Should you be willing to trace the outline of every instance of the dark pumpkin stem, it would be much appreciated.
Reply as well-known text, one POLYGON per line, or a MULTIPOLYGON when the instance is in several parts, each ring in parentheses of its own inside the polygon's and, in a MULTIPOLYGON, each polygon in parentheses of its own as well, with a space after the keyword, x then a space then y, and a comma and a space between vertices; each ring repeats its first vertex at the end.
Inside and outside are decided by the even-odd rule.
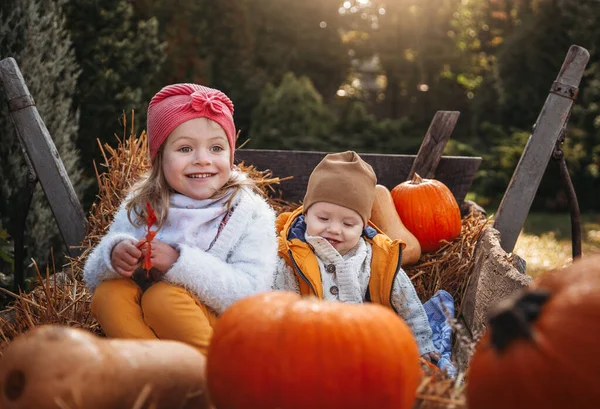
POLYGON ((527 290, 500 302, 492 309, 488 315, 488 323, 490 327, 492 346, 499 352, 503 351, 514 341, 518 339, 533 339, 532 325, 538 318, 545 303, 550 299, 551 295, 549 291, 543 290, 527 290))
POLYGON ((423 180, 419 175, 415 172, 410 182, 412 184, 421 184, 423 180))

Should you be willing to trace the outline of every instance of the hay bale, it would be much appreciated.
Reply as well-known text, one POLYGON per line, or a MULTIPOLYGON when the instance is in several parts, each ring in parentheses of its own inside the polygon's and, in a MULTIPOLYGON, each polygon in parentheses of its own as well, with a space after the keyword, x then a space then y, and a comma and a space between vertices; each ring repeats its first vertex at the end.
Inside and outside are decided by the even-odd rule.
POLYGON ((405 267, 405 271, 413 283, 421 300, 425 302, 435 294, 438 290, 442 289, 450 293, 454 298, 457 312, 460 309, 469 279, 473 271, 474 264, 475 246, 484 228, 489 224, 490 220, 485 218, 480 212, 472 210, 462 220, 461 234, 451 242, 447 242, 435 252, 423 254, 415 265, 405 267))

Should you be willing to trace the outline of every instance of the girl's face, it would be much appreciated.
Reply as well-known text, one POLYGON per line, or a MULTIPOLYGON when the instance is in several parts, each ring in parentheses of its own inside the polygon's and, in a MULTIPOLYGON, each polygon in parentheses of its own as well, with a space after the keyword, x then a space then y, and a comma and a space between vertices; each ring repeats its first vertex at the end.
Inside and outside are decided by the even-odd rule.
POLYGON ((191 198, 200 200, 210 198, 225 185, 231 174, 230 149, 225 132, 216 122, 203 118, 196 118, 180 124, 169 136, 164 144, 162 170, 169 185, 175 191, 191 198))
POLYGON ((342 206, 326 202, 317 202, 311 206, 306 213, 305 220, 307 227, 307 234, 311 236, 319 236, 324 238, 337 250, 340 255, 343 255, 356 246, 363 230, 363 222, 361 216, 353 210, 342 206))

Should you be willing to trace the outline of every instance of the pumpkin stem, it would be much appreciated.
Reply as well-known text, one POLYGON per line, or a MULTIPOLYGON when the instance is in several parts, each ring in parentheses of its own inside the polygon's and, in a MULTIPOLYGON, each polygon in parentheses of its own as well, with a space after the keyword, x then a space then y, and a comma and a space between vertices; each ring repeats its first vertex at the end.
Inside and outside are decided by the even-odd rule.
POLYGON ((500 302, 492 309, 488 315, 488 321, 491 332, 491 343, 498 352, 502 352, 514 341, 518 339, 533 339, 533 334, 531 326, 538 318, 545 303, 549 300, 551 295, 549 291, 545 290, 534 290, 532 291, 520 292, 513 296, 500 302))
POLYGON ((410 182, 412 184, 417 184, 417 185, 422 183, 423 179, 415 172, 410 182))

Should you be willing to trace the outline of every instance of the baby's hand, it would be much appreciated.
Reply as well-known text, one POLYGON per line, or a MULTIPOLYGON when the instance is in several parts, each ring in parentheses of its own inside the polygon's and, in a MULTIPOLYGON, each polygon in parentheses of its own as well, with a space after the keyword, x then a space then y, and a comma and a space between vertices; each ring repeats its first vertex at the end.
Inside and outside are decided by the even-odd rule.
POLYGON ((125 240, 118 243, 113 249, 111 255, 111 262, 113 267, 117 273, 124 277, 131 277, 139 264, 139 261, 142 256, 142 251, 136 247, 132 240, 125 240))
MULTIPOLYGON (((179 257, 179 252, 175 249, 169 245, 156 239, 151 242, 151 257, 152 266, 163 274, 167 272, 178 259, 179 257)), ((147 249, 147 244, 142 246, 142 256, 145 256, 147 249)))
POLYGON ((441 359, 441 355, 439 352, 435 351, 434 351, 422 355, 421 357, 427 361, 429 362, 436 363, 441 359))

